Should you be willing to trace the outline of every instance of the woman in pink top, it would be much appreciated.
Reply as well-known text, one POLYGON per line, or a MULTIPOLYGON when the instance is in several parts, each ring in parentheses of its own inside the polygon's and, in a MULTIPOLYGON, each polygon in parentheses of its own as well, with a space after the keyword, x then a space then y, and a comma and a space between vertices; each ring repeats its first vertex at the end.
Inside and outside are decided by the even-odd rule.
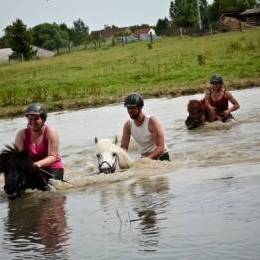
POLYGON ((45 124, 47 117, 47 113, 45 109, 41 104, 37 103, 33 103, 27 107, 25 114, 28 121, 27 128, 20 130, 17 134, 15 139, 15 143, 19 150, 28 150, 31 158, 34 163, 34 165, 42 169, 44 173, 49 173, 52 177, 56 179, 63 180, 64 170, 64 166, 62 162, 61 158, 59 154, 59 137, 57 131, 52 127, 45 124))
POLYGON ((209 90, 209 92, 206 92, 205 99, 205 104, 208 108, 210 110, 212 117, 212 121, 219 120, 224 122, 233 118, 231 112, 235 111, 240 108, 240 106, 238 102, 235 98, 231 93, 231 92, 225 90, 225 89, 222 77, 218 75, 213 75, 210 80, 211 86, 209 90), (232 105, 230 108, 229 105, 229 101, 232 105))

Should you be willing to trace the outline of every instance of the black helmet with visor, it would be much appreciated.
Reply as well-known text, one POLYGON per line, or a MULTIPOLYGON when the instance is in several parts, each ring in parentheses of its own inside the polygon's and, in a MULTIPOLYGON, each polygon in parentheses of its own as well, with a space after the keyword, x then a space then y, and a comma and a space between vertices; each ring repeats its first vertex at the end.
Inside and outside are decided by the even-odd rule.
POLYGON ((219 84, 223 84, 223 78, 219 75, 212 75, 212 77, 210 79, 210 83, 212 84, 216 83, 219 84))
POLYGON ((143 99, 140 94, 136 93, 133 93, 129 95, 125 98, 124 105, 126 107, 138 107, 140 108, 144 106, 144 102, 143 99))
POLYGON ((26 116, 33 115, 38 115, 43 119, 41 120, 46 121, 47 117, 47 112, 45 108, 39 103, 33 103, 29 105, 26 109, 25 114, 26 116))

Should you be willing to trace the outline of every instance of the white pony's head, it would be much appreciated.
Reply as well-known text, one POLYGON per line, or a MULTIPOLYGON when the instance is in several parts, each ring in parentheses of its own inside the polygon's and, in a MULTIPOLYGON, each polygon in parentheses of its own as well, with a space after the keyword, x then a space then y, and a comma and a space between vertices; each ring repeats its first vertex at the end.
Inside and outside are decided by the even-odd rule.
POLYGON ((96 151, 96 155, 98 159, 98 168, 100 173, 113 173, 117 170, 117 164, 121 169, 128 168, 132 165, 133 161, 132 160, 126 152, 126 151, 121 148, 117 145, 118 140, 116 136, 114 139, 99 139, 95 136, 96 151))

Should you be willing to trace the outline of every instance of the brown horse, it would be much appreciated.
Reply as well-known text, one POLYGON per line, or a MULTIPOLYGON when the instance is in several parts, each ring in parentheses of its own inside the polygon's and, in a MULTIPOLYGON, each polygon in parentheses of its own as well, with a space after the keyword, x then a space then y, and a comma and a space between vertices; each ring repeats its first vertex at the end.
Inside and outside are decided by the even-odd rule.
POLYGON ((202 125, 206 122, 210 122, 214 121, 213 119, 213 115, 211 114, 209 109, 206 107, 205 103, 205 99, 201 99, 203 100, 190 100, 187 107, 187 110, 189 114, 186 120, 185 121, 186 126, 189 130, 192 129, 196 128, 202 125))
POLYGON ((205 99, 201 99, 203 100, 190 100, 187 107, 187 110, 189 114, 186 120, 185 119, 186 128, 190 130, 201 126, 206 122, 212 122, 218 120, 225 122, 229 121, 230 119, 234 119, 234 117, 230 114, 226 115, 221 113, 217 115, 212 113, 205 103, 205 99))

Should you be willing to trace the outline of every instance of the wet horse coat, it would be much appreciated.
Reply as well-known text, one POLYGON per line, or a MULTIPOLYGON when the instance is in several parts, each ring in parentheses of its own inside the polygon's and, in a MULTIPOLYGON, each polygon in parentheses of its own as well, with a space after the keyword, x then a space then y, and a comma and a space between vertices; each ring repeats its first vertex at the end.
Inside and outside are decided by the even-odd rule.
POLYGON ((186 120, 185 121, 186 126, 189 130, 192 129, 196 128, 203 125, 206 122, 210 122, 214 121, 213 118, 213 116, 209 109, 205 104, 205 99, 201 99, 203 100, 190 100, 187 107, 187 110, 189 114, 186 120))
POLYGON ((219 114, 219 118, 216 117, 205 104, 205 99, 201 99, 203 100, 190 100, 188 103, 187 110, 189 114, 185 122, 187 129, 191 130, 192 129, 202 126, 206 122, 212 122, 218 120, 222 121, 223 122, 227 122, 234 118, 232 114, 225 115, 219 114))

